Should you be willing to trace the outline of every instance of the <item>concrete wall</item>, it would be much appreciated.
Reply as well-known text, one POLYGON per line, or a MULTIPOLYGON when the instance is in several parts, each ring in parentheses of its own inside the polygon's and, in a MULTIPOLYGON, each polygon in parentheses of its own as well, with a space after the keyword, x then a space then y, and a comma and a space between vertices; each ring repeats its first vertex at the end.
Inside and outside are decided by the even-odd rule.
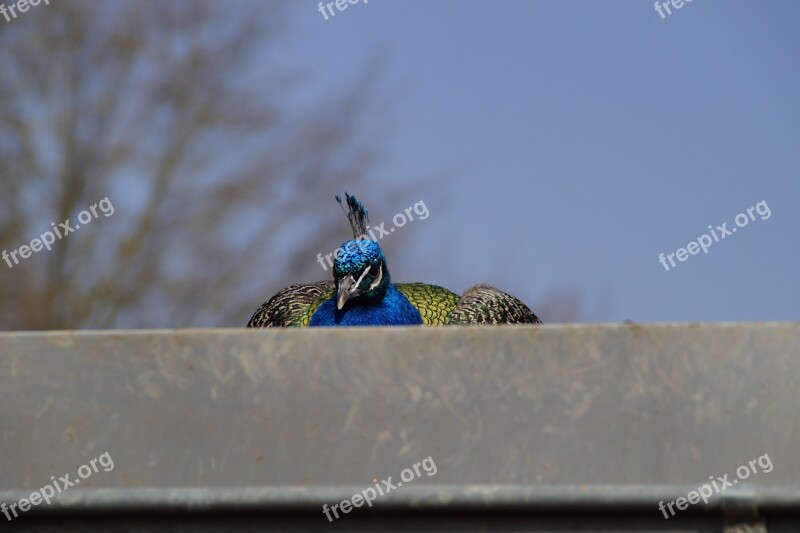
POLYGON ((81 481, 81 488, 280 486, 371 486, 373 478, 398 480, 402 470, 431 456, 437 473, 414 478, 413 485, 562 484, 698 484, 728 473, 767 453, 773 470, 751 475, 747 482, 761 487, 800 484, 800 323, 761 324, 565 326, 482 328, 315 330, 207 330, 20 333, 0 334, 0 490, 35 489, 68 472, 74 480, 79 467, 107 451, 114 460, 113 471, 100 471, 81 481))

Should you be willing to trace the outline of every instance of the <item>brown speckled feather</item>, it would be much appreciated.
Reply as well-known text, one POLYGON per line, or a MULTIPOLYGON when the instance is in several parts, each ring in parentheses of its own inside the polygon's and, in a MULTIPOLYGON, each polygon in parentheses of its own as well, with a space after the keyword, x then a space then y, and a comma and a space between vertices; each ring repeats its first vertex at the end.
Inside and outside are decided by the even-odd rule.
POLYGON ((541 321, 525 304, 515 297, 485 284, 478 284, 467 290, 461 298, 450 317, 450 324, 512 324, 541 323, 541 321))
POLYGON ((330 280, 307 284, 299 284, 290 286, 280 291, 261 306, 254 314, 248 323, 247 327, 261 328, 270 327, 307 327, 313 313, 323 301, 333 296, 335 289, 335 283, 330 280))

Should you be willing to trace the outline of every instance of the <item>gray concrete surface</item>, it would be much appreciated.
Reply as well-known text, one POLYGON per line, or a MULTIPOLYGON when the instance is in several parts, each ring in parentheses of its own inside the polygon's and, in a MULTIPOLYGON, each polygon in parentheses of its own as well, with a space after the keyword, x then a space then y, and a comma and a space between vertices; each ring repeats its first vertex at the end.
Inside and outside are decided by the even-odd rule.
POLYGON ((413 485, 572 484, 693 485, 727 473, 732 480, 738 467, 767 453, 774 469, 750 475, 747 483, 760 487, 800 484, 800 323, 692 325, 604 325, 483 328, 382 328, 272 331, 208 330, 24 333, 0 334, 0 490, 33 490, 68 472, 74 480, 79 467, 108 451, 115 467, 81 480, 80 488, 346 486, 371 486, 373 479, 399 478, 402 470, 431 456, 437 473, 413 478, 413 485))

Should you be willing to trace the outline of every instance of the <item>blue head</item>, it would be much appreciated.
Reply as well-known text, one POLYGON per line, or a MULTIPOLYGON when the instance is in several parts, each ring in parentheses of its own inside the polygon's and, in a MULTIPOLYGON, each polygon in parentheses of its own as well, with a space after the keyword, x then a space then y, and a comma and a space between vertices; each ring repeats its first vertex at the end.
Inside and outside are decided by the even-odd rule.
POLYGON ((341 310, 351 300, 366 302, 376 302, 381 300, 385 295, 390 283, 390 277, 385 258, 377 242, 365 239, 352 239, 342 244, 336 253, 333 268, 337 291, 337 309, 341 310))

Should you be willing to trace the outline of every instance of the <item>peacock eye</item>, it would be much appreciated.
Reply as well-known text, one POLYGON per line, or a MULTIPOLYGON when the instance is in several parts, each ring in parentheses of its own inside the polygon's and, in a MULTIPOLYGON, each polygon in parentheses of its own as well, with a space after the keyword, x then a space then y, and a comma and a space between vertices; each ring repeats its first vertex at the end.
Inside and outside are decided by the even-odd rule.
POLYGON ((380 264, 378 263, 373 263, 370 268, 368 274, 369 276, 374 277, 378 276, 378 275, 380 271, 380 264))

